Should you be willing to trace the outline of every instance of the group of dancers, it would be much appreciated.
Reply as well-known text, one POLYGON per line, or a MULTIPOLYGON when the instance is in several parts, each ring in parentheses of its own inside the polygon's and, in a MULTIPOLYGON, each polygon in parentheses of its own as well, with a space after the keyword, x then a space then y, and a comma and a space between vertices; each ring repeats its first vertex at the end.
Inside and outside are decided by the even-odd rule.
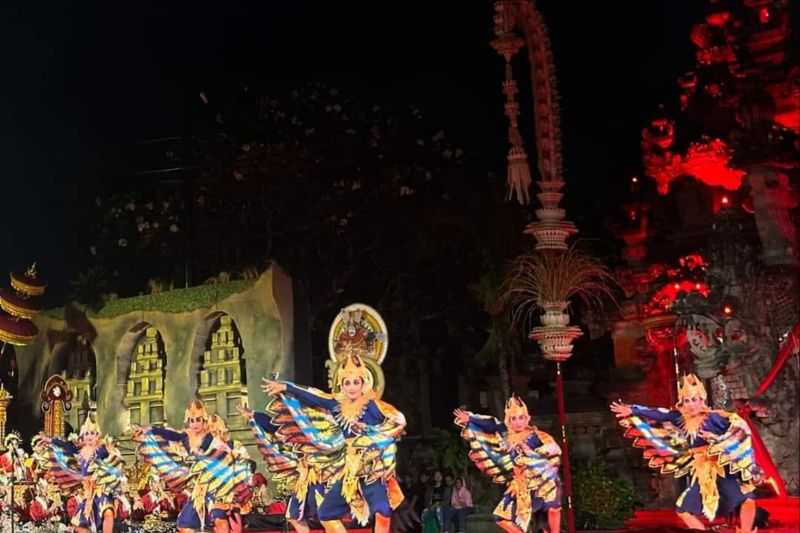
MULTIPOLYGON (((239 412, 248 421, 270 476, 292 487, 285 517, 298 533, 309 533, 309 519, 318 520, 327 533, 343 533, 349 525, 364 527, 372 520, 376 533, 389 533, 392 514, 404 499, 396 477, 397 443, 405 431, 406 418, 393 406, 380 399, 374 369, 356 343, 339 350, 330 392, 264 377, 261 388, 272 398, 262 413, 241 404, 239 412)), ((650 466, 664 474, 686 479, 686 488, 676 502, 676 511, 690 529, 706 529, 703 517, 710 521, 720 516, 738 513, 740 533, 752 533, 755 514, 754 490, 762 475, 754 460, 749 427, 738 415, 709 408, 704 383, 692 373, 681 378, 677 403, 671 410, 614 402, 609 406, 636 447, 642 448, 650 466)), ((207 526, 217 533, 237 532, 242 529, 242 516, 251 510, 253 487, 251 462, 242 444, 233 440, 221 417, 211 414, 201 400, 192 400, 185 412, 183 431, 160 427, 138 427, 133 433, 138 458, 150 465, 167 492, 186 495, 175 521, 179 532, 203 531, 207 526)), ((503 421, 457 408, 453 414, 469 449, 469 457, 479 470, 506 489, 493 512, 497 525, 507 532, 520 533, 527 531, 535 512, 545 512, 550 533, 561 530, 562 489, 559 472, 562 449, 553 437, 533 425, 527 404, 515 395, 507 401, 503 421)), ((124 501, 125 481, 122 456, 110 437, 104 437, 94 421, 87 417, 76 442, 40 436, 35 445, 46 480, 77 500, 70 517, 76 531, 111 533, 115 519, 131 507, 124 501)))

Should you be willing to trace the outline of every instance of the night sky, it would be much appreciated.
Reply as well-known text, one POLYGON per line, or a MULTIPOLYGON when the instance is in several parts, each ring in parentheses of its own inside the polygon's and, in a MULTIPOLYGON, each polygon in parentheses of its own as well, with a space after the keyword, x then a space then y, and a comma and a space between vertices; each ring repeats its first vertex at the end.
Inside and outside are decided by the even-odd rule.
MULTIPOLYGON (((492 2, 293 2, 244 2, 129 4, 82 2, 68 8, 60 4, 0 8, 4 57, 2 132, 4 220, 0 234, 0 271, 21 267, 36 259, 52 285, 51 297, 62 295, 70 269, 66 233, 76 230, 69 200, 79 182, 106 172, 111 165, 106 156, 113 147, 141 139, 187 133, 202 110, 199 91, 214 95, 243 81, 298 80, 326 81, 402 98, 436 112, 446 130, 468 131, 469 147, 497 169, 503 168, 507 146, 501 94, 502 60, 491 50, 492 2)), ((688 29, 701 16, 703 1, 581 2, 549 0, 538 3, 550 27, 562 100, 565 160, 572 219, 581 227, 590 226, 639 167, 639 131, 658 103, 673 100, 676 76, 694 65, 688 29)))

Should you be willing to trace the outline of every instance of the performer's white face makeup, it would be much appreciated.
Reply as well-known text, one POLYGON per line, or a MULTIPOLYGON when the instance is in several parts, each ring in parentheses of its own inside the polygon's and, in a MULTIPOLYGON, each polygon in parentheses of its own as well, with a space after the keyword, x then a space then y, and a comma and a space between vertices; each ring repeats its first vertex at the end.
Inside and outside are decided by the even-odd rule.
POLYGON ((194 433, 198 433, 202 432, 205 428, 206 421, 204 417, 199 416, 197 417, 189 417, 187 421, 189 430, 194 433))
POLYGON ((690 416, 695 415, 702 411, 705 406, 705 401, 701 397, 697 396, 682 399, 682 403, 683 409, 686 414, 690 416))
POLYGON ((88 446, 93 447, 97 446, 98 438, 98 434, 94 432, 89 431, 82 436, 82 441, 84 446, 88 446))
POLYGON ((530 416, 528 415, 521 414, 511 415, 510 422, 511 426, 511 430, 516 432, 525 430, 529 426, 530 416))
POLYGON ((342 382, 342 389, 346 397, 351 400, 355 400, 362 396, 363 390, 363 386, 364 384, 361 378, 357 377, 353 378, 345 378, 342 382))

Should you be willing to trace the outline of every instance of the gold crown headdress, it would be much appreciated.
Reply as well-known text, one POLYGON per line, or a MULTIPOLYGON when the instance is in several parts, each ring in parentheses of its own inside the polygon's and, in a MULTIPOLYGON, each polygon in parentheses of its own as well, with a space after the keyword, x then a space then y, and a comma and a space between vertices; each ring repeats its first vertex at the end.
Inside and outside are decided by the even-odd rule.
POLYGON ((685 398, 689 398, 694 396, 702 398, 704 401, 707 400, 707 391, 702 381, 694 374, 690 373, 691 374, 685 374, 681 379, 678 388, 678 403, 682 402, 685 398))
POLYGON ((13 440, 20 444, 22 441, 21 435, 17 431, 12 431, 6 435, 3 443, 5 448, 9 448, 9 443, 13 440))
POLYGON ((513 416, 518 415, 530 416, 527 406, 523 400, 516 395, 512 395, 507 401, 505 406, 504 419, 506 426, 510 426, 510 423, 513 416))
POLYGON ((209 421, 209 431, 214 437, 219 439, 225 441, 229 440, 230 432, 226 425, 225 421, 218 414, 214 414, 209 421))
POLYGON ((360 378, 363 382, 365 391, 374 389, 374 379, 369 369, 366 364, 358 354, 346 354, 344 359, 336 374, 336 387, 340 389, 345 378, 360 378))
POLYGON ((35 452, 44 442, 44 438, 43 440, 42 436, 37 434, 32 437, 30 443, 31 443, 31 447, 35 452))
POLYGON ((91 432, 96 434, 100 436, 100 429, 98 425, 92 418, 89 414, 85 420, 80 429, 79 436, 82 437, 86 434, 91 432))
POLYGON ((201 418, 205 420, 205 421, 209 421, 209 414, 207 408, 205 404, 202 400, 194 399, 190 401, 189 405, 185 411, 184 423, 188 422, 190 418, 201 418))

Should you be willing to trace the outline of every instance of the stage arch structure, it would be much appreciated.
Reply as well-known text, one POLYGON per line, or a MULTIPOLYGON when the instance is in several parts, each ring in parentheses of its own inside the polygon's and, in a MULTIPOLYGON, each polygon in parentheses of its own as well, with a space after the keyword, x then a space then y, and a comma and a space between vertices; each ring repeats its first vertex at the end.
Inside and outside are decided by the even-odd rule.
POLYGON ((243 427, 245 423, 238 413, 237 406, 243 402, 247 402, 247 374, 243 343, 234 319, 225 312, 219 311, 207 316, 205 322, 208 327, 208 332, 202 345, 204 349, 197 359, 199 364, 197 376, 197 396, 204 400, 210 411, 218 414, 226 420, 229 427, 234 428, 243 427))
MULTIPOLYGON (((259 388, 260 378, 277 372, 282 378, 296 380, 296 370, 310 367, 310 353, 301 349, 309 343, 304 341, 295 346, 295 323, 305 323, 295 315, 293 279, 277 265, 272 263, 257 279, 243 279, 112 300, 99 310, 91 310, 77 304, 42 311, 33 320, 43 334, 26 346, 16 347, 19 386, 13 402, 32 415, 33 430, 42 427, 41 394, 45 381, 54 374, 60 374, 74 393, 74 406, 66 421, 74 428, 84 411, 93 411, 103 432, 117 439, 127 457, 132 457, 133 444, 127 441, 133 424, 161 424, 182 429, 185 406, 192 398, 201 397, 210 402, 214 411, 226 418, 234 437, 249 446, 252 432, 238 417, 235 406, 244 399, 255 409, 263 409, 269 399, 259 388)), ((299 335, 308 335, 308 330, 300 328, 299 335)), ((9 417, 10 430, 17 429, 9 417)), ((253 458, 260 458, 253 447, 253 458)))
POLYGON ((137 334, 137 339, 130 354, 130 362, 126 381, 125 398, 125 404, 127 408, 131 425, 162 425, 165 420, 164 401, 165 403, 166 351, 161 334, 157 328, 147 323, 139 323, 134 329, 137 334))

